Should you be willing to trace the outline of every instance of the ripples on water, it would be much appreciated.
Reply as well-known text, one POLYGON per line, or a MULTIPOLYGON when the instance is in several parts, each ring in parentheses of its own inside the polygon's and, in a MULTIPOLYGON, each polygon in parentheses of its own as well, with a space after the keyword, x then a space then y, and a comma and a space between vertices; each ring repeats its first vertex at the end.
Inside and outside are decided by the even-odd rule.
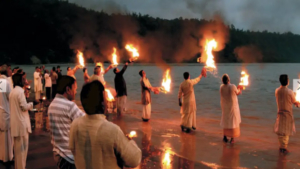
MULTIPOLYGON (((290 78, 290 87, 292 90, 292 79, 298 78, 299 68, 300 64, 250 64, 246 65, 229 63, 231 64, 217 64, 218 74, 214 75, 208 73, 208 77, 201 80, 195 87, 195 92, 197 103, 197 114, 201 116, 219 118, 221 114, 220 107, 220 103, 219 88, 221 84, 221 78, 223 74, 228 73, 231 79, 231 82, 237 85, 240 80, 240 72, 246 69, 249 75, 250 84, 239 98, 239 101, 242 115, 247 116, 256 116, 260 118, 275 119, 277 110, 274 93, 275 90, 280 84, 278 80, 280 74, 288 74, 290 78)), ((197 77, 200 73, 203 66, 196 64, 185 64, 179 65, 171 64, 171 73, 172 81, 171 92, 167 94, 152 95, 152 107, 153 111, 158 113, 157 115, 162 118, 168 118, 168 115, 178 113, 179 117, 178 94, 179 84, 183 81, 183 73, 186 71, 190 72, 191 78, 197 77)), ((128 108, 131 109, 137 110, 141 109, 141 105, 137 104, 140 100, 141 95, 140 82, 139 70, 143 69, 146 73, 153 87, 154 86, 161 86, 162 79, 164 71, 160 67, 153 65, 146 65, 134 64, 133 66, 129 66, 124 75, 127 84, 128 96, 128 108)), ((83 75, 82 70, 78 70, 76 76, 78 83, 77 99, 79 100, 80 91, 83 84, 83 75)), ((21 66, 27 74, 28 79, 32 79, 35 66, 25 65, 27 66, 21 66)), ((111 69, 105 76, 105 80, 114 88, 114 74, 111 69)), ((69 64, 67 65, 60 65, 63 72, 61 73, 66 74, 66 70, 68 66, 76 66, 73 64, 69 64)), ((93 70, 93 63, 88 66, 88 73, 92 76, 93 70)), ((53 65, 46 65, 46 69, 50 70, 53 65)), ((296 118, 300 117, 299 113, 295 113, 296 118)), ((104 67, 108 67, 107 63, 104 67)), ((295 111, 298 111, 295 107, 295 111)))

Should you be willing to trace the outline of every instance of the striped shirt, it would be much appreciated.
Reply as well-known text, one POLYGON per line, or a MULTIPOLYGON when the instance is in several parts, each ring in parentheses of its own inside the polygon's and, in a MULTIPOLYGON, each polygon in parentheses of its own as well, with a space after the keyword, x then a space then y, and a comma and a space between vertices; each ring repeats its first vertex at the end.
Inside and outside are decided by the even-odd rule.
POLYGON ((51 135, 52 137, 51 142, 53 146, 53 150, 63 158, 69 162, 73 164, 74 164, 74 158, 72 153, 69 148, 69 135, 71 123, 77 118, 83 116, 84 116, 84 114, 78 107, 74 102, 70 101, 66 98, 63 96, 59 94, 57 94, 55 98, 51 103, 48 109, 48 114, 50 122, 50 127, 51 135))

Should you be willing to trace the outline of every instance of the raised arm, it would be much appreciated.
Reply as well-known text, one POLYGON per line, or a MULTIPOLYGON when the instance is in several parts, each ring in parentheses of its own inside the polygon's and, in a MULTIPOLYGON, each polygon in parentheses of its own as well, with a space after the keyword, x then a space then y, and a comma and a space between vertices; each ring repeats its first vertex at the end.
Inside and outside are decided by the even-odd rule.
POLYGON ((73 73, 74 75, 79 68, 80 70, 80 65, 78 65, 74 67, 72 71, 73 71, 73 73))
POLYGON ((20 93, 19 93, 18 97, 18 101, 21 109, 22 111, 26 111, 32 109, 33 107, 33 103, 27 103, 26 98, 24 92, 20 93))
POLYGON ((238 85, 238 86, 237 88, 234 84, 234 90, 236 94, 237 95, 238 95, 242 94, 242 90, 243 86, 238 85))
POLYGON ((123 75, 126 70, 128 66, 128 62, 127 61, 120 72, 120 74, 122 74, 123 75))
POLYGON ((196 78, 191 80, 192 85, 195 85, 196 84, 201 80, 202 76, 203 75, 198 75, 200 76, 196 78))
POLYGON ((115 148, 116 152, 122 160, 124 162, 124 166, 127 167, 135 168, 136 167, 140 164, 142 155, 142 153, 141 151, 133 140, 129 140, 124 134, 118 126, 118 130, 116 134, 115 141, 115 148))
POLYGON ((109 70, 113 68, 113 66, 111 65, 105 69, 104 74, 106 74, 109 70))

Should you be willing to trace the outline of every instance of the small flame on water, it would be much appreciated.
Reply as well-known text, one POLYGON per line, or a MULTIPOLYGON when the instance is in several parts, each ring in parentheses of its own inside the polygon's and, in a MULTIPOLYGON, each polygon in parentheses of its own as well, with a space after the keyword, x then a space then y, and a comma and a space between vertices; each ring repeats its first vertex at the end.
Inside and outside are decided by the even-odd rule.
POLYGON ((114 51, 112 55, 112 62, 114 66, 117 66, 118 64, 117 59, 116 48, 113 48, 114 51))
POLYGON ((164 91, 169 92, 170 92, 171 84, 171 78, 169 73, 170 71, 170 69, 167 69, 166 73, 165 71, 165 75, 163 79, 162 86, 164 90, 164 91))
POLYGON ((83 53, 81 51, 77 50, 77 55, 80 65, 84 67, 85 66, 84 63, 83 53))
POLYGON ((107 94, 107 101, 114 101, 114 98, 109 89, 105 89, 105 90, 107 94))
POLYGON ((133 59, 137 59, 139 56, 138 50, 135 48, 134 48, 132 44, 127 44, 125 47, 126 49, 132 53, 132 55, 133 59))
POLYGON ((168 168, 169 167, 171 163, 170 154, 167 150, 164 156, 163 162, 163 166, 166 166, 168 168))

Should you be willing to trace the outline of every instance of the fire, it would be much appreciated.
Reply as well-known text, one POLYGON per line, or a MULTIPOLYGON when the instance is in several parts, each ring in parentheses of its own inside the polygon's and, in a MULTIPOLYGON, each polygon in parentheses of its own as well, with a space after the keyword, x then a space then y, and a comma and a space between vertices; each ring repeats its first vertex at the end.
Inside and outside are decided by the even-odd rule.
POLYGON ((136 131, 131 131, 129 135, 130 138, 137 137, 137 135, 136 131))
POLYGON ((163 163, 163 165, 169 166, 171 164, 170 153, 167 151, 164 156, 163 163))
POLYGON ((209 41, 207 40, 206 39, 206 44, 205 49, 207 57, 206 63, 206 67, 208 70, 215 69, 216 69, 216 67, 213 54, 212 55, 212 50, 216 48, 217 46, 217 41, 216 43, 215 39, 209 41))
POLYGON ((113 48, 114 51, 112 55, 112 60, 114 61, 112 61, 114 66, 117 66, 118 64, 117 59, 116 48, 113 48))
MULTIPOLYGON (((299 102, 300 102, 300 93, 297 89, 296 94, 296 101, 299 102)), ((299 87, 299 86, 298 85, 298 87, 299 87)))
POLYGON ((241 78, 241 82, 238 84, 240 85, 244 86, 243 87, 244 90, 246 85, 247 87, 249 83, 248 79, 249 77, 249 75, 244 71, 241 72, 242 77, 241 78))
POLYGON ((77 55, 80 65, 84 67, 85 66, 84 63, 83 53, 82 52, 78 50, 77 53, 77 55))
POLYGON ((96 66, 100 66, 101 67, 101 71, 103 74, 104 70, 104 67, 102 63, 100 62, 98 62, 97 61, 96 66))
POLYGON ((171 80, 170 73, 169 75, 170 69, 166 69, 168 70, 165 72, 165 75, 163 79, 162 86, 162 91, 166 93, 169 92, 170 92, 171 80))
POLYGON ((110 91, 111 90, 106 89, 105 90, 107 94, 107 101, 114 101, 114 98, 110 91))
POLYGON ((132 56, 135 61, 139 56, 138 50, 135 48, 134 48, 132 44, 128 44, 124 47, 133 54, 132 55, 132 56))

